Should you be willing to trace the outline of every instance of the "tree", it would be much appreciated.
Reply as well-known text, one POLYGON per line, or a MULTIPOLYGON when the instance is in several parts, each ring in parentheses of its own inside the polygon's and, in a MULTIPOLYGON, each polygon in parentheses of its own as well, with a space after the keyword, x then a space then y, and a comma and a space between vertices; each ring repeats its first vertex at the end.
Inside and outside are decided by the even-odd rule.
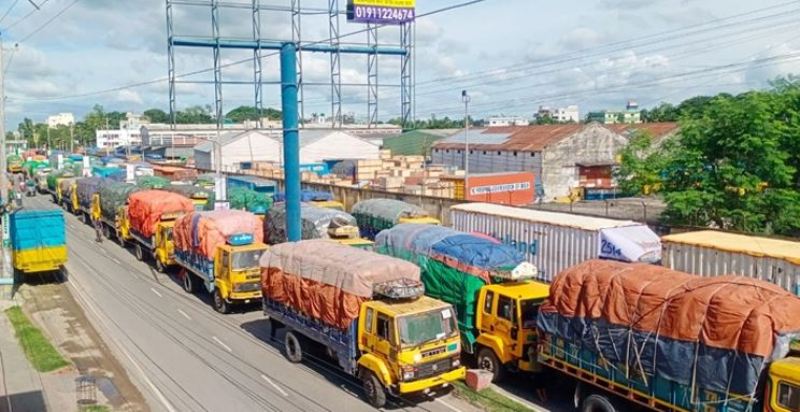
POLYGON ((154 108, 143 111, 144 116, 147 117, 150 122, 157 123, 166 123, 170 122, 169 114, 164 111, 160 109, 154 108))
POLYGON ((266 108, 259 111, 256 107, 246 106, 239 106, 226 114, 226 118, 237 123, 241 123, 248 120, 253 121, 266 117, 270 120, 279 120, 283 117, 281 111, 271 108, 266 108))
POLYGON ((211 114, 210 107, 197 106, 193 106, 181 111, 177 111, 176 116, 176 123, 185 124, 210 124, 215 122, 211 114))

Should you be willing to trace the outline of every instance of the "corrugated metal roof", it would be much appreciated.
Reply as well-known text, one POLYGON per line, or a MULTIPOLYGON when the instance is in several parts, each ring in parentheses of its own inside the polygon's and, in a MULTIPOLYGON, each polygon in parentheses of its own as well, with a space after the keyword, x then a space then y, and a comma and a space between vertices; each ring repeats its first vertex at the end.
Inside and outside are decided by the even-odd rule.
MULTIPOLYGON (((334 133, 340 132, 345 133, 345 131, 328 129, 308 129, 306 130, 300 129, 300 148, 304 147, 320 140, 334 133)), ((244 137, 252 133, 264 138, 273 139, 280 141, 282 140, 282 135, 270 135, 262 133, 256 130, 250 130, 248 131, 227 132, 221 135, 222 146, 224 146, 244 137)), ((212 142, 207 141, 196 146, 193 149, 204 152, 212 152, 214 145, 212 142)))
MULTIPOLYGON (((470 146, 483 144, 488 145, 498 145, 506 143, 511 136, 511 133, 493 133, 493 130, 489 129, 470 130, 468 135, 470 146), (492 134, 488 132, 492 130, 492 134)), ((441 141, 443 143, 452 143, 463 144, 465 140, 465 132, 462 131, 441 141)))
POLYGON ((469 203, 452 206, 450 210, 456 210, 479 213, 535 222, 540 222, 555 225, 593 231, 604 229, 640 225, 642 224, 633 221, 619 220, 563 213, 544 211, 513 207, 484 203, 469 203))
MULTIPOLYGON (((470 146, 473 150, 540 151, 550 145, 558 142, 582 130, 585 125, 571 124, 551 125, 496 127, 485 129, 479 129, 469 134, 470 146), (487 140, 483 140, 483 136, 487 136, 487 140), (499 140, 502 135, 506 139, 499 140)), ((450 138, 445 142, 440 142, 435 145, 436 148, 447 149, 463 149, 463 133, 450 138)))
POLYGON ((438 129, 434 130, 428 129, 419 129, 406 132, 399 136, 390 137, 383 140, 383 148, 391 151, 393 155, 428 155, 431 147, 434 143, 459 131, 459 129, 438 129))
POLYGON ((719 231, 705 230, 664 236, 661 241, 666 242, 692 245, 760 257, 767 256, 786 260, 796 264, 800 264, 800 242, 737 234, 719 231))

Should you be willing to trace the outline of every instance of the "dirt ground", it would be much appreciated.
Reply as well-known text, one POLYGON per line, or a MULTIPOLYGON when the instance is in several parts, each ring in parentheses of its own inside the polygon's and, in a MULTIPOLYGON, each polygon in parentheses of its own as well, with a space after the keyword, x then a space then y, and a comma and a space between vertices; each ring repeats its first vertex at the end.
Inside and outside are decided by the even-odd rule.
POLYGON ((44 332, 61 353, 73 363, 81 377, 88 377, 81 390, 76 383, 76 400, 104 404, 116 411, 146 412, 150 410, 142 394, 130 379, 127 373, 89 321, 82 309, 75 300, 64 283, 55 282, 51 279, 34 279, 21 286, 17 292, 25 312, 44 332))

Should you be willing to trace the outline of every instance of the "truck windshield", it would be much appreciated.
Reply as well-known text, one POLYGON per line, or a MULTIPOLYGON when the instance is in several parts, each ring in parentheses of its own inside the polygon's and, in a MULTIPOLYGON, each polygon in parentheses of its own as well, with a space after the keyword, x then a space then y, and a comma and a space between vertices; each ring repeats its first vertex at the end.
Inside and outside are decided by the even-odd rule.
POLYGON ((253 250, 238 252, 233 253, 231 258, 232 262, 232 270, 243 270, 257 268, 259 263, 258 262, 264 250, 253 250))
POLYGON ((457 332, 457 326, 454 317, 453 309, 449 307, 444 309, 439 309, 418 314, 403 316, 398 319, 398 326, 401 344, 403 346, 417 346, 432 341, 454 336, 457 332))
POLYGON ((522 328, 536 328, 536 320, 538 312, 539 307, 543 301, 542 299, 529 299, 521 301, 520 307, 521 305, 522 328))

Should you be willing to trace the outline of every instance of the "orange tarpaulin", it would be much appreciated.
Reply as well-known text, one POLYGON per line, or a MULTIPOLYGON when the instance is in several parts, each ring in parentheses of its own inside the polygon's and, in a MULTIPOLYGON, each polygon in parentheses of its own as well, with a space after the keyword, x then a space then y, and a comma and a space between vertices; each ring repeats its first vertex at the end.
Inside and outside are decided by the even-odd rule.
POLYGON ((773 354, 776 336, 800 331, 800 299, 774 284, 740 276, 723 276, 708 278, 688 274, 653 265, 624 263, 605 260, 591 260, 559 273, 552 285, 550 298, 540 307, 540 313, 556 313, 565 318, 600 319, 616 325, 624 325, 635 331, 652 333, 660 337, 683 341, 698 342, 713 348, 727 349, 768 358, 773 354))
POLYGON ((251 213, 237 210, 227 211, 199 212, 188 213, 180 217, 175 223, 173 231, 175 246, 178 250, 199 253, 210 259, 214 256, 215 251, 219 245, 224 245, 228 237, 237 234, 251 234, 255 243, 263 243, 263 223, 258 217, 251 213))
POLYGON ((131 228, 147 237, 153 236, 157 224, 165 214, 181 214, 188 213, 194 210, 194 206, 192 201, 185 197, 174 193, 158 190, 147 190, 131 194, 128 201, 128 215, 130 222, 131 228))

